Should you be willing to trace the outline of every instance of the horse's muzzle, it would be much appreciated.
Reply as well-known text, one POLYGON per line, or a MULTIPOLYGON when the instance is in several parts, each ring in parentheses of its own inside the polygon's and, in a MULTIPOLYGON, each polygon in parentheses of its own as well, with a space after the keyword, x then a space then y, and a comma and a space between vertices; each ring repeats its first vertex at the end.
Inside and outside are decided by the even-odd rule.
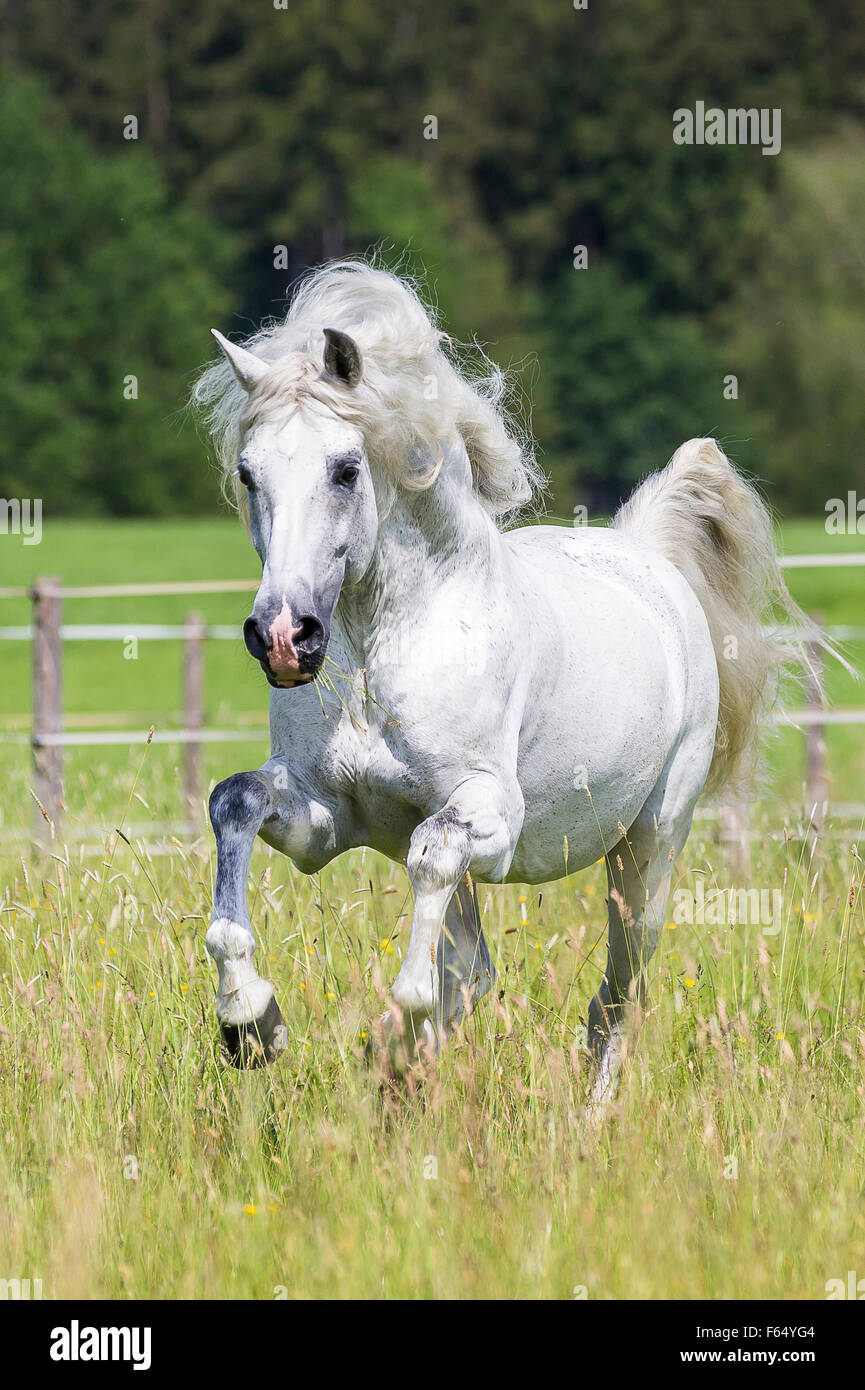
POLYGON ((323 663, 329 635, 320 618, 310 614, 294 618, 287 604, 283 603, 282 611, 266 626, 254 613, 245 621, 243 631, 245 644, 250 653, 260 664, 271 686, 278 688, 290 688, 313 681, 323 663))

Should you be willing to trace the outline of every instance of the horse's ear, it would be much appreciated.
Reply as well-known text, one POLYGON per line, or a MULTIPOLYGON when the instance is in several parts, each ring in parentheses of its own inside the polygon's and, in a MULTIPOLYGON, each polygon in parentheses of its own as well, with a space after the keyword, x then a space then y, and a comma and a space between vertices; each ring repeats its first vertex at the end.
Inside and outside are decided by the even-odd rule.
POLYGON ((352 338, 339 330, 324 328, 325 339, 324 366, 327 373, 351 387, 355 386, 361 378, 362 370, 362 361, 360 351, 352 338))
POLYGON ((232 343, 216 330, 211 331, 227 361, 231 366, 239 382, 247 391, 251 391, 267 372, 269 366, 262 359, 240 346, 232 343))

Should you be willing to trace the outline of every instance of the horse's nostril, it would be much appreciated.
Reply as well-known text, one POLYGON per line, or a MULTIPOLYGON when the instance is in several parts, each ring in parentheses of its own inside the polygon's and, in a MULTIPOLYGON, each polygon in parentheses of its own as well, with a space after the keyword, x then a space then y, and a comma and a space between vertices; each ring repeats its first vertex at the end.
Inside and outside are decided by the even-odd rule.
POLYGON ((307 615, 299 618, 293 636, 294 645, 297 651, 309 656, 315 655, 323 645, 325 636, 323 624, 315 616, 307 615))
POLYGON ((268 648, 265 640, 254 617, 250 616, 243 624, 243 637, 248 650, 253 657, 260 661, 266 657, 268 648))

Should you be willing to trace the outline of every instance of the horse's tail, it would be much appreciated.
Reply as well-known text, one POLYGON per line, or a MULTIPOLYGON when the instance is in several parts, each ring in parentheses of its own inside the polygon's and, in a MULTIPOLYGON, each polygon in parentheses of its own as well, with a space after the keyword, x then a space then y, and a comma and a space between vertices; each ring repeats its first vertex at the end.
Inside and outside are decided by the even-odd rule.
POLYGON ((817 631, 789 595, 779 567, 770 513, 755 488, 732 466, 713 438, 694 439, 682 444, 664 469, 648 477, 619 510, 611 525, 640 538, 663 553, 682 573, 698 597, 707 618, 719 672, 720 704, 714 751, 706 788, 715 792, 730 782, 740 782, 753 773, 756 764, 759 720, 762 710, 777 698, 780 673, 788 662, 810 668, 805 638, 821 640, 817 631), (787 629, 770 633, 764 625, 779 612, 787 617, 787 629))

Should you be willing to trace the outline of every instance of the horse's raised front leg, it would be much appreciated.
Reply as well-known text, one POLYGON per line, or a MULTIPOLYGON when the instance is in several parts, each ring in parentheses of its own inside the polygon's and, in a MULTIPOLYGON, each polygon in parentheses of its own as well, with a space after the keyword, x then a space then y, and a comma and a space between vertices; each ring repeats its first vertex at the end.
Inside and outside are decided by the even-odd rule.
POLYGON ((448 912, 461 879, 469 871, 488 881, 498 881, 507 873, 521 829, 524 805, 517 782, 507 786, 489 773, 479 773, 462 783, 441 810, 420 824, 412 835, 407 864, 415 899, 409 948, 392 990, 392 998, 401 1013, 408 1052, 425 1039, 435 1047, 443 1041, 448 1028, 464 1011, 467 993, 480 997, 492 984, 493 970, 480 931, 473 894, 467 889, 448 912), (443 927, 448 935, 442 948, 443 927))
POLYGON ((263 822, 274 812, 274 793, 271 779, 263 772, 243 772, 226 779, 215 788, 210 799, 210 816, 217 844, 217 868, 213 918, 206 936, 206 948, 216 964, 219 978, 216 1005, 223 1041, 230 1058, 236 1066, 253 1066, 272 1061, 287 1045, 287 1031, 270 983, 257 975, 253 958, 256 947, 247 909, 247 879, 254 840, 263 822))

